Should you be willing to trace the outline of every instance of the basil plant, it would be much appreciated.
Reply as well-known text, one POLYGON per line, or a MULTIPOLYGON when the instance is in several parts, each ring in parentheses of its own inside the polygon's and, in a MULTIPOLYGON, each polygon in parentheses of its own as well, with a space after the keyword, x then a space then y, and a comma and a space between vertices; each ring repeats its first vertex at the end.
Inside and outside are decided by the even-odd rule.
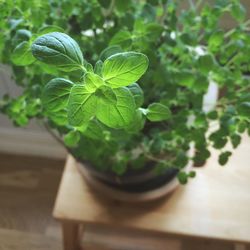
POLYGON ((5 114, 18 126, 25 126, 34 118, 45 125, 48 129, 77 159, 90 162, 97 171, 124 175, 127 171, 144 169, 150 164, 159 175, 171 167, 179 170, 178 179, 184 184, 195 172, 184 172, 183 169, 191 159, 198 165, 202 165, 210 156, 211 147, 219 151, 218 162, 224 166, 233 152, 226 147, 230 143, 232 148, 237 148, 244 132, 250 134, 250 80, 249 76, 250 68, 249 52, 250 52, 249 20, 245 9, 239 0, 215 0, 210 4, 203 0, 196 1, 168 0, 81 0, 52 0, 48 1, 26 0, 0 2, 0 62, 11 67, 13 78, 24 91, 18 97, 12 97, 7 90, 0 101, 0 110, 5 114), (204 110, 203 105, 204 96, 212 85, 219 90, 219 97, 214 109, 204 110), (230 19, 232 27, 224 28, 220 25, 225 18, 230 19), (192 157, 187 154, 191 144, 195 145, 195 153, 192 157))

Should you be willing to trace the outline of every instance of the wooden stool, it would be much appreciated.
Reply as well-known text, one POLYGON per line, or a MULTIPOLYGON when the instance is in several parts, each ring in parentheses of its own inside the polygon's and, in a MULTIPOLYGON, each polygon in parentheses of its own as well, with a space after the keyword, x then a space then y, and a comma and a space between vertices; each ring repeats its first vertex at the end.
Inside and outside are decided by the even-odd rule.
MULTIPOLYGON (((95 240, 106 239, 115 234, 119 237, 114 244, 118 245, 118 249, 131 249, 122 245, 128 244, 128 239, 132 238, 131 245, 139 247, 133 249, 180 249, 176 239, 191 237, 246 244, 250 244, 250 139, 244 136, 242 143, 225 167, 218 166, 217 159, 218 155, 213 152, 212 157, 203 168, 197 168, 197 178, 190 180, 188 184, 180 187, 172 194, 160 200, 148 203, 129 204, 109 199, 100 194, 95 193, 84 181, 76 168, 74 159, 70 156, 68 157, 54 208, 54 217, 62 223, 64 243, 64 250, 84 249, 84 229, 96 227, 101 232, 95 240)), ((113 249, 109 242, 107 247, 99 242, 102 247, 89 249, 113 249)))

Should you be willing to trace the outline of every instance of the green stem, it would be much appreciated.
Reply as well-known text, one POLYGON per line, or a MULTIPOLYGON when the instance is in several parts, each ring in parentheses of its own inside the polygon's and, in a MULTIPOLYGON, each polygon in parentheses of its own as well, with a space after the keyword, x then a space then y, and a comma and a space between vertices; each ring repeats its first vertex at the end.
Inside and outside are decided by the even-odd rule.
MULTIPOLYGON (((235 32, 237 28, 234 28, 225 33, 224 38, 227 38, 235 32)), ((241 25, 247 26, 249 23, 250 25, 250 19, 248 20, 241 25)))
POLYGON ((108 9, 102 9, 102 13, 105 18, 106 18, 111 15, 115 6, 115 0, 111 0, 111 2, 108 9))
POLYGON ((223 66, 226 67, 227 67, 231 65, 238 56, 240 56, 240 52, 239 52, 233 56, 232 56, 231 60, 230 58, 229 61, 223 66))
POLYGON ((250 86, 245 86, 241 88, 242 89, 237 90, 237 94, 239 92, 243 92, 249 90, 250 86))

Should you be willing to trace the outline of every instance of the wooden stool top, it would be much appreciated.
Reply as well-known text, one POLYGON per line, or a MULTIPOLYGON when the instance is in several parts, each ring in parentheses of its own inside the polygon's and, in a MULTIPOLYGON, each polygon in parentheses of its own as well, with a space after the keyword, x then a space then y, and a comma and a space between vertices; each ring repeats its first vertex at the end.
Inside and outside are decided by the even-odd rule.
POLYGON ((170 235, 200 237, 230 241, 250 243, 250 141, 248 137, 244 135, 241 144, 229 161, 228 165, 224 167, 218 166, 217 159, 218 155, 213 151, 213 155, 204 167, 196 169, 197 175, 196 179, 191 179, 187 185, 181 186, 172 194, 160 200, 154 202, 137 204, 124 203, 109 199, 100 194, 95 193, 86 183, 82 178, 75 165, 75 160, 69 156, 65 167, 54 209, 54 217, 62 221, 67 221, 78 222, 88 224, 100 224, 115 227, 120 227, 147 230, 157 233, 166 233, 170 235))

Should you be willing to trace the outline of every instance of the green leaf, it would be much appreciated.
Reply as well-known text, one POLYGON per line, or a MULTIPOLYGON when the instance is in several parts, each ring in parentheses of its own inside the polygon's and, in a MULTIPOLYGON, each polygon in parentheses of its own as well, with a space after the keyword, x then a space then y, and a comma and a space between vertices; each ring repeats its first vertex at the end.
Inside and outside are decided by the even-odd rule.
POLYGON ((215 110, 210 111, 207 115, 207 117, 211 120, 216 120, 218 117, 218 112, 215 110))
POLYGON ((127 87, 133 96, 135 100, 136 106, 137 107, 141 107, 142 103, 143 105, 144 99, 144 95, 143 91, 140 86, 136 83, 134 83, 128 86, 127 87))
POLYGON ((197 62, 198 64, 198 66, 201 71, 202 72, 206 74, 210 71, 213 70, 215 64, 215 60, 214 59, 210 54, 207 54, 199 57, 197 62))
POLYGON ((102 78, 96 74, 88 72, 88 73, 85 74, 84 78, 84 82, 86 89, 90 92, 95 92, 96 89, 105 84, 104 83, 104 82, 102 78))
POLYGON ((178 173, 177 177, 180 183, 182 184, 186 184, 188 181, 188 174, 182 171, 178 173))
POLYGON ((52 111, 57 111, 66 108, 71 88, 73 87, 73 83, 70 81, 66 79, 60 78, 55 78, 48 82, 44 89, 42 99, 43 104, 47 110, 52 111))
POLYGON ((31 49, 34 57, 43 62, 49 64, 56 65, 60 70, 68 72, 82 68, 83 62, 83 57, 80 49, 76 41, 67 35, 63 33, 57 32, 52 32, 39 37, 33 42, 31 49))
POLYGON ((71 131, 67 134, 64 136, 64 141, 65 145, 69 147, 73 147, 77 146, 77 145, 80 140, 80 133, 78 131, 74 130, 72 131, 71 131))
POLYGON ((168 107, 160 103, 153 103, 149 105, 147 109, 146 115, 149 120, 155 122, 159 121, 168 120, 170 118, 171 114, 171 113, 168 107))
POLYGON ((85 136, 92 139, 97 140, 102 140, 104 137, 105 126, 96 119, 91 119, 93 120, 90 120, 87 127, 82 133, 85 136))
POLYGON ((144 35, 146 36, 147 40, 153 42, 161 37, 161 33, 162 33, 164 29, 163 26, 162 26, 157 23, 150 23, 148 24, 147 24, 145 28, 145 32, 144 35))
POLYGON ((112 37, 110 42, 109 45, 119 45, 121 48, 126 49, 130 47, 132 43, 132 36, 130 32, 125 30, 124 31, 120 31, 117 33, 112 37))
POLYGON ((89 122, 90 119, 95 116, 96 107, 97 103, 97 99, 95 95, 87 89, 85 85, 83 85, 77 84, 72 87, 70 94, 68 106, 68 120, 70 125, 75 126, 80 126, 89 122))
POLYGON ((144 127, 145 121, 145 117, 142 113, 140 109, 138 109, 137 111, 136 109, 135 115, 133 120, 126 129, 129 133, 137 133, 144 127))
POLYGON ((115 54, 123 52, 120 46, 118 45, 112 45, 114 46, 110 46, 103 50, 100 55, 100 60, 103 61, 104 61, 109 57, 115 54))
POLYGON ((248 118, 250 117, 250 102, 245 102, 241 103, 239 106, 238 104, 237 110, 240 116, 242 116, 248 118))
POLYGON ((187 87, 191 87, 193 85, 195 78, 193 72, 192 72, 189 70, 183 70, 175 74, 175 79, 179 85, 187 87))
POLYGON ((224 32, 220 30, 218 30, 214 32, 210 37, 208 41, 208 46, 211 51, 215 51, 221 46, 224 41, 224 32))
POLYGON ((29 121, 26 115, 27 114, 18 114, 14 119, 14 121, 15 125, 20 126, 25 126, 27 125, 29 121))
POLYGON ((124 88, 113 89, 112 91, 114 94, 116 98, 116 103, 113 97, 111 97, 110 92, 108 95, 104 94, 103 93, 103 98, 99 98, 98 101, 98 105, 97 109, 96 116, 100 121, 109 127, 118 129, 119 128, 125 128, 129 126, 133 121, 135 113, 135 108, 136 108, 134 99, 132 95, 128 89, 123 87, 124 88), (104 97, 107 96, 107 98, 104 97))
POLYGON ((146 42, 153 42, 157 40, 161 37, 161 33, 163 32, 164 28, 160 25, 157 23, 151 22, 153 23, 145 23, 144 20, 140 20, 140 19, 135 22, 133 34, 133 46, 136 42, 137 45, 143 44, 146 42))
POLYGON ((194 178, 196 176, 196 172, 194 171, 190 171, 189 173, 189 177, 194 178))
POLYGON ((190 82, 192 86, 191 85, 193 92, 194 90, 195 94, 202 93, 206 94, 209 84, 208 77, 202 74, 196 74, 196 76, 194 78, 194 82, 192 83, 190 82))
POLYGON ((39 66, 43 72, 44 74, 55 75, 55 76, 59 74, 60 74, 59 71, 56 66, 50 65, 37 61, 36 64, 39 65, 39 66))
POLYGON ((143 8, 141 14, 141 15, 143 19, 148 21, 149 22, 154 21, 156 18, 156 9, 151 5, 147 3, 143 6, 143 8))
POLYGON ((214 142, 213 147, 214 145, 214 148, 218 149, 222 149, 226 144, 228 140, 227 139, 226 137, 218 137, 214 142))
POLYGON ((126 52, 122 53, 119 53, 107 58, 104 62, 102 70, 102 75, 105 81, 110 87, 115 88, 126 86, 137 81, 146 71, 148 66, 148 58, 143 54, 135 52, 126 52))
POLYGON ((234 134, 230 136, 231 142, 233 146, 233 148, 237 148, 239 145, 241 141, 241 136, 237 134, 234 134))
POLYGON ((238 125, 238 132, 240 133, 244 133, 247 128, 247 123, 245 121, 241 121, 238 125))
MULTIPOLYGON (((196 143, 195 155, 193 159, 194 163, 196 166, 200 166, 204 165, 206 161, 211 155, 210 151, 206 148, 201 145, 200 145, 196 143)), ((205 139, 203 140, 202 141, 203 144, 205 139)))
POLYGON ((86 61, 85 60, 83 64, 87 72, 95 73, 94 72, 94 70, 92 64, 91 64, 86 61))
POLYGON ((132 2, 131 0, 125 0, 127 1, 121 0, 116 0, 115 2, 115 6, 119 12, 120 11, 122 13, 126 12, 130 6, 131 6, 132 2))
POLYGON ((228 162, 229 157, 233 154, 232 153, 228 151, 224 152, 219 155, 219 164, 223 166, 224 165, 228 162))
POLYGON ((68 124, 67 117, 67 111, 64 109, 54 112, 48 112, 48 116, 50 120, 51 120, 55 123, 60 126, 66 126, 68 124))
POLYGON ((13 52, 11 56, 11 59, 13 63, 19 66, 23 66, 28 65, 32 63, 36 60, 33 56, 31 52, 31 50, 30 45, 28 41, 24 41, 16 47, 13 52))
POLYGON ((240 21, 238 22, 244 21, 244 20, 246 16, 246 10, 243 5, 240 2, 236 3, 238 2, 234 3, 233 2, 231 9, 231 13, 234 18, 238 21, 240 21))
POLYGON ((128 166, 128 162, 127 160, 119 159, 121 160, 117 160, 113 163, 115 164, 112 164, 112 171, 119 176, 122 176, 126 171, 128 166))
POLYGON ((30 31, 25 29, 20 29, 18 30, 17 30, 13 38, 12 39, 12 44, 16 46, 24 41, 29 41, 32 35, 30 31))

